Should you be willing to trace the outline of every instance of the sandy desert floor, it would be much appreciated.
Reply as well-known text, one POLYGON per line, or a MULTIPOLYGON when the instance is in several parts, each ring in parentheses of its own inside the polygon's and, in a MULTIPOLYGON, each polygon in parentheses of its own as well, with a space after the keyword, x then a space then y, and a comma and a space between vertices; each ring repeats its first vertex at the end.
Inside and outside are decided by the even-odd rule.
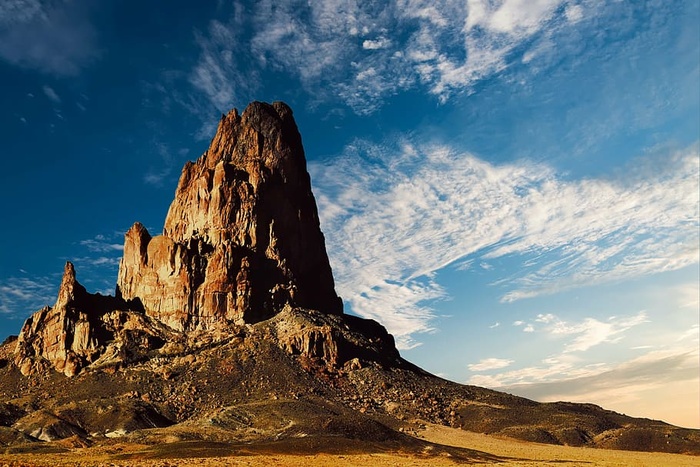
POLYGON ((344 465, 385 467, 392 466, 449 466, 471 464, 489 464, 509 466, 604 466, 608 467, 637 466, 700 466, 700 457, 674 454, 650 453, 545 445, 498 438, 429 424, 419 435, 421 439, 442 445, 464 448, 490 454, 498 459, 482 459, 468 460, 455 458, 447 453, 434 454, 429 446, 421 454, 395 452, 331 454, 325 453, 312 454, 268 453, 242 448, 221 451, 214 448, 205 453, 201 451, 188 453, 183 457, 170 457, 167 449, 158 450, 156 459, 154 449, 140 445, 116 444, 104 447, 76 448, 67 453, 46 453, 0 454, 0 467, 41 466, 59 467, 66 466, 102 466, 106 467, 129 466, 155 467, 196 466, 202 467, 225 466, 253 466, 276 467, 296 466, 315 467, 344 465))
POLYGON ((500 465, 517 466, 593 466, 619 467, 624 466, 700 466, 700 457, 674 454, 654 453, 570 447, 522 442, 511 439, 505 439, 438 426, 429 425, 422 434, 424 438, 435 443, 461 447, 466 447, 511 459, 500 465))

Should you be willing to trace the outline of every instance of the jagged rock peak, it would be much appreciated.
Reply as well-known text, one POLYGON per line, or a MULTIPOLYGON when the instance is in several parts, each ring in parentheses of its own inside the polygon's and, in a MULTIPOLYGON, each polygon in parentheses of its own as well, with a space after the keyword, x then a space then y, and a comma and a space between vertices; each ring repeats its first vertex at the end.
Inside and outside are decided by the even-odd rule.
POLYGON ((58 297, 56 302, 54 308, 64 307, 71 303, 78 301, 88 295, 86 290, 77 280, 74 266, 69 260, 65 265, 62 280, 59 288, 58 297))
POLYGON ((257 159, 269 168, 285 169, 283 162, 289 158, 288 165, 297 165, 296 169, 306 169, 305 160, 301 142, 301 138, 294 119, 292 110, 283 102, 275 102, 271 104, 260 102, 252 102, 240 116, 236 108, 221 117, 216 133, 206 154, 206 160, 208 168, 213 168, 219 162, 229 162, 239 165, 246 165, 257 159), (250 136, 262 137, 272 151, 263 151, 263 145, 256 145, 257 151, 235 150, 240 138, 247 139, 246 143, 258 143, 258 141, 250 141, 250 136), (292 148, 301 150, 288 151, 292 148))
POLYGON ((24 324, 18 337, 15 362, 24 376, 41 370, 48 364, 68 376, 74 376, 80 369, 85 358, 96 350, 97 344, 88 315, 77 309, 89 304, 91 296, 77 280, 74 267, 71 262, 66 262, 57 300, 53 307, 45 307, 33 314, 24 324))
POLYGON ((253 102, 240 115, 235 109, 223 116, 209 148, 198 160, 185 165, 164 225, 163 235, 152 238, 140 224, 131 228, 127 234, 118 280, 118 294, 126 299, 140 299, 147 314, 178 330, 211 329, 230 323, 240 324, 257 322, 279 313, 285 305, 304 307, 331 314, 342 314, 342 302, 336 293, 308 173, 301 139, 291 109, 281 101, 271 104, 253 102))
MULTIPOLYGON (((165 221, 164 234, 179 242, 185 242, 195 236, 204 237, 217 235, 217 231, 228 228, 240 231, 243 226, 236 226, 243 218, 234 216, 237 203, 244 203, 252 197, 263 198, 267 193, 259 194, 260 189, 271 191, 282 191, 294 197, 292 202, 300 205, 311 218, 309 222, 318 223, 317 212, 311 189, 302 142, 291 109, 281 101, 271 104, 253 101, 240 116, 236 109, 223 116, 209 148, 198 161, 185 166, 172 204, 165 221), (237 192, 228 192, 215 189, 224 185, 237 185, 237 192), (210 196, 201 197, 207 190, 210 196), (197 188, 195 193, 187 192, 197 188)), ((240 238, 241 243, 256 242, 258 232, 244 232, 252 235, 250 239, 240 238)), ((275 206, 262 206, 267 210, 281 210, 275 206)), ((285 208, 298 209, 287 202, 285 208)), ((245 213, 246 206, 240 206, 241 210, 245 213)))

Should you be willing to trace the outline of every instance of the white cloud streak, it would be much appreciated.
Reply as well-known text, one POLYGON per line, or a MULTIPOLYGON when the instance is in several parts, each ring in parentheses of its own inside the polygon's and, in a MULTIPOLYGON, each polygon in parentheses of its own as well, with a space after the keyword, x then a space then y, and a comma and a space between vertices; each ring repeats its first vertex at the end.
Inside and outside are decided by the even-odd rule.
POLYGON ((482 359, 479 363, 467 365, 470 371, 486 371, 500 369, 510 366, 514 362, 513 360, 496 358, 488 358, 486 359, 482 359))
POLYGON ((368 39, 364 41, 362 45, 363 49, 368 50, 377 50, 386 48, 390 46, 391 41, 383 37, 381 37, 375 40, 370 40, 368 39))
MULTIPOLYGON (((116 276, 123 246, 122 242, 125 230, 121 230, 95 236, 78 242, 80 249, 78 254, 69 258, 60 258, 64 261, 72 261, 75 265, 79 281, 90 291, 97 290, 104 294, 108 293, 113 294, 116 276)), ((44 306, 53 304, 56 299, 56 295, 61 279, 61 270, 49 276, 32 276, 24 270, 20 270, 17 276, 0 278, 0 314, 5 314, 17 317, 25 317, 44 306)))
POLYGON ((469 383, 483 385, 544 402, 553 401, 593 402, 615 410, 625 410, 637 415, 654 415, 680 425, 697 427, 698 393, 698 349, 696 345, 685 349, 653 351, 629 361, 612 367, 605 365, 591 365, 582 367, 574 360, 553 361, 542 367, 532 367, 496 375, 478 375, 470 379, 469 383), (657 406, 650 408, 650 401, 657 406), (674 420, 667 419, 672 415, 674 420))
POLYGON ((88 17, 90 5, 83 1, 72 2, 66 1, 53 2, 34 0, 4 0, 0 5, 0 58, 12 64, 59 76, 73 76, 98 56, 99 52, 97 47, 96 32, 88 17))
MULTIPOLYGON (((417 146, 405 140, 389 148, 358 141, 339 158, 326 165, 310 164, 322 223, 339 291, 355 313, 384 322, 404 348, 414 345, 411 334, 432 331, 430 301, 447 297, 446 291, 436 282, 434 273, 464 257, 520 258, 524 265, 500 283, 506 289, 501 300, 508 302, 582 286, 626 279, 698 264, 699 172, 698 146, 664 156, 660 165, 636 161, 638 169, 629 169, 621 178, 565 180, 547 166, 524 163, 493 165, 468 154, 442 146, 417 146)), ((590 322, 590 336, 599 335, 590 322)))
MULTIPOLYGON (((154 144, 154 149, 161 158, 162 165, 156 168, 152 167, 147 171, 143 177, 143 181, 148 184, 158 187, 161 187, 165 181, 169 179, 174 170, 176 162, 180 159, 174 156, 174 151, 166 144, 159 142, 154 144)), ((177 151, 178 156, 184 156, 189 153, 189 149, 186 148, 182 148, 177 151)))
POLYGON ((545 331, 555 335, 576 335, 573 341, 565 347, 565 352, 582 352, 587 350, 594 346, 608 342, 616 342, 620 340, 625 332, 631 328, 641 324, 647 322, 647 316, 643 311, 634 316, 625 318, 619 318, 611 317, 605 322, 592 318, 587 318, 579 323, 568 323, 558 319, 548 325, 545 331))
POLYGON ((575 27, 596 10, 572 1, 554 0, 523 1, 457 0, 399 0, 383 3, 344 1, 307 2, 300 0, 264 0, 247 9, 237 3, 229 22, 212 21, 207 34, 196 36, 202 55, 192 74, 191 82, 221 110, 230 106, 242 87, 250 91, 256 84, 250 73, 253 69, 285 71, 293 76, 317 99, 341 97, 356 113, 365 114, 375 111, 385 98, 407 89, 424 86, 443 103, 454 93, 470 92, 475 83, 519 62, 531 48, 555 54, 555 48, 540 47, 541 42, 549 43, 556 34, 560 45, 567 38, 566 30, 575 27), (251 53, 257 63, 241 63, 236 58, 240 53, 251 53), (255 32, 250 40, 237 33, 251 27, 255 32))
POLYGON ((678 303, 681 308, 685 308, 696 313, 700 308, 700 284, 696 283, 686 283, 688 284, 679 285, 675 291, 675 296, 678 297, 678 303))
POLYGON ((235 51, 239 41, 236 31, 238 25, 234 19, 230 25, 215 20, 210 22, 207 34, 196 33, 195 37, 201 51, 199 59, 197 64, 190 74, 190 83, 205 94, 209 100, 221 112, 227 111, 235 101, 241 89, 246 90, 255 85, 255 75, 248 74, 243 70, 235 51))
POLYGON ((490 383, 485 385, 494 388, 510 391, 540 400, 562 400, 575 395, 581 396, 605 389, 636 386, 641 383, 661 384, 678 378, 677 369, 684 375, 682 379, 697 379, 697 351, 653 351, 634 359, 611 368, 606 365, 579 366, 576 359, 555 358, 545 361, 546 365, 538 367, 530 367, 491 376, 476 375, 469 380, 470 384, 490 383))
POLYGON ((119 243, 114 243, 102 235, 99 235, 94 238, 80 241, 80 245, 85 246, 91 252, 99 252, 103 253, 108 252, 121 252, 123 249, 123 244, 119 243))
POLYGON ((55 301, 55 293, 59 284, 54 278, 44 277, 32 277, 22 276, 20 277, 12 277, 6 278, 0 282, 0 313, 10 315, 24 316, 46 305, 55 301))
MULTIPOLYGON (((586 318, 579 322, 567 322, 552 314, 539 314, 535 320, 539 325, 538 331, 555 337, 570 336, 575 337, 564 348, 565 353, 586 351, 595 346, 605 343, 615 343, 622 339, 626 331, 641 324, 648 322, 647 315, 643 310, 634 316, 624 317, 609 317, 605 322, 594 318, 586 318)), ((522 331, 526 332, 536 332, 535 324, 528 323, 522 331)), ((526 323, 517 322, 521 325, 526 323)))
POLYGON ((56 93, 54 89, 47 85, 43 85, 42 89, 45 95, 55 104, 60 104, 61 100, 57 93, 56 93))
POLYGON ((85 248, 82 255, 63 259, 74 262, 78 271, 88 272, 85 285, 89 285, 93 282, 108 283, 110 287, 114 284, 105 278, 115 275, 120 261, 123 250, 123 241, 124 231, 115 231, 108 234, 99 234, 90 239, 80 240, 79 245, 85 248))

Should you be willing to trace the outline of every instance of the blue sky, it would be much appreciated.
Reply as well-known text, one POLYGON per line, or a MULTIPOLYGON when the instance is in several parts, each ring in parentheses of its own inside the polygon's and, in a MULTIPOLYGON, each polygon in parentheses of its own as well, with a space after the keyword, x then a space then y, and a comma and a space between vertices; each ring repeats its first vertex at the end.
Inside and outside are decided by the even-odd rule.
POLYGON ((54 302, 64 261, 75 261, 79 280, 94 292, 113 293, 123 234, 135 220, 160 232, 182 165, 205 151, 221 113, 255 100, 285 100, 294 110, 305 147, 336 282, 348 312, 380 321, 396 336, 405 358, 451 380, 491 387, 537 399, 593 402, 630 415, 659 418, 685 426, 700 427, 699 312, 700 13, 697 1, 468 0, 371 2, 336 1, 186 2, 154 2, 6 0, 0 4, 0 143, 3 167, 0 182, 5 228, 0 229, 0 329, 2 336, 17 333, 24 318, 40 307, 54 302))

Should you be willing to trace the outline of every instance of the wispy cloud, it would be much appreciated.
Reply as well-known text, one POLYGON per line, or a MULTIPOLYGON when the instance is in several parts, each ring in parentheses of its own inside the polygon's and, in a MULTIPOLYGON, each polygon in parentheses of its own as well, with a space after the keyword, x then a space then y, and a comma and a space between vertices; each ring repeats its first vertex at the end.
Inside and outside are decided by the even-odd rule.
POLYGON ((89 19, 88 14, 91 7, 88 2, 81 1, 73 2, 60 1, 54 2, 35 0, 6 0, 0 3, 0 58, 12 64, 60 76, 69 76, 77 74, 81 69, 97 57, 99 52, 97 47, 96 32, 89 19))
MULTIPOLYGON (((595 346, 605 343, 616 343, 624 337, 624 333, 633 327, 648 322, 646 313, 642 311, 633 316, 621 317, 611 317, 604 321, 589 317, 577 322, 567 322, 552 314, 538 315, 535 321, 541 326, 538 331, 553 336, 574 338, 564 348, 564 352, 584 352, 595 346)), ((527 332, 535 332, 535 326, 529 322, 523 330, 527 332)))
POLYGON ((469 364, 468 369, 475 372, 478 371, 486 371, 500 369, 510 366, 514 362, 513 360, 497 358, 487 358, 482 360, 475 364, 469 364))
POLYGON ((71 261, 76 264, 76 266, 105 267, 115 267, 119 265, 121 257, 107 256, 84 256, 73 258, 71 261))
POLYGON ((514 369, 503 372, 488 375, 484 374, 475 374, 468 379, 467 383, 493 388, 509 387, 520 384, 531 384, 586 376, 599 373, 605 370, 607 366, 603 364, 595 364, 583 365, 580 357, 567 354, 549 357, 543 360, 540 365, 514 369))
MULTIPOLYGON (((244 20, 244 6, 234 1, 233 10, 228 21, 213 20, 209 23, 207 31, 195 31, 195 40, 200 49, 199 57, 195 66, 189 73, 188 79, 190 83, 198 92, 203 93, 208 104, 204 105, 198 97, 191 97, 186 101, 181 102, 194 113, 203 117, 203 121, 209 121, 212 107, 222 113, 227 112, 237 103, 249 100, 253 92, 259 87, 258 69, 241 57, 248 54, 250 45, 243 42, 244 20)), ((215 125, 200 129, 201 135, 210 136, 215 129, 215 125)))
MULTIPOLYGON (((591 318, 573 319, 566 321, 553 314, 540 314, 532 321, 537 332, 547 339, 556 350, 554 354, 542 359, 540 363, 493 374, 478 374, 470 377, 469 383, 510 390, 527 397, 550 400, 557 391, 570 397, 595 392, 600 385, 635 387, 640 381, 636 378, 641 377, 644 381, 659 384, 673 377, 668 374, 675 372, 674 362, 683 362, 683 368, 689 368, 691 360, 695 356, 695 371, 697 367, 698 345, 700 337, 697 324, 690 327, 686 333, 678 334, 676 329, 666 329, 655 325, 659 329, 655 334, 656 341, 630 347, 634 351, 647 351, 641 356, 637 356, 626 362, 611 364, 609 357, 604 363, 591 358, 590 349, 604 344, 620 346, 625 336, 630 338, 649 335, 641 331, 641 326, 650 322, 645 311, 627 316, 613 316, 603 320, 591 318), (583 383, 589 379, 594 383, 589 385, 583 383), (660 345, 648 345, 658 341, 660 345)), ((621 356, 628 351, 628 346, 618 347, 621 356)), ((677 316, 682 316, 682 310, 676 310, 677 316)), ((518 325, 523 326, 525 322, 520 321, 518 325)), ((598 354, 607 355, 607 351, 598 354)), ((699 377, 696 371, 694 377, 699 377)))
POLYGON ((143 179, 145 183, 156 186, 161 186, 165 178, 169 176, 172 171, 168 169, 164 169, 158 172, 150 171, 144 175, 143 179))
POLYGON ((118 270, 123 250, 123 244, 125 229, 121 229, 96 235, 92 238, 80 241, 79 245, 83 248, 75 256, 61 258, 65 261, 70 261, 75 263, 77 278, 90 292, 98 292, 104 294, 113 294, 118 270))
POLYGON ((156 186, 162 186, 165 180, 169 178, 173 172, 176 161, 180 160, 181 157, 185 156, 189 153, 189 149, 185 148, 180 148, 177 152, 177 158, 168 145, 164 143, 155 143, 155 151, 160 157, 162 166, 158 167, 153 167, 144 175, 143 179, 145 183, 156 186))
POLYGON ((192 73, 190 80, 193 85, 204 92, 207 96, 220 110, 231 106, 234 99, 234 84, 239 76, 235 73, 236 67, 232 50, 228 48, 235 43, 227 28, 217 21, 213 21, 210 26, 209 36, 205 37, 201 35, 197 35, 197 42, 202 50, 200 58, 192 73))
POLYGON ((620 178, 565 180, 548 166, 525 163, 494 165, 446 146, 416 145, 405 139, 393 145, 380 146, 358 141, 347 149, 344 155, 328 164, 310 164, 322 222, 339 291, 355 313, 383 321, 405 347, 412 345, 411 334, 430 331, 433 314, 429 301, 447 297, 446 292, 435 279, 434 273, 454 262, 472 257, 497 258, 520 258, 523 266, 494 286, 504 289, 502 299, 507 302, 591 284, 614 281, 681 268, 698 262, 699 172, 698 146, 668 154, 656 165, 641 159, 620 178))
POLYGON ((615 342, 619 341, 627 330, 648 321, 645 312, 641 312, 635 316, 623 319, 611 318, 604 322, 591 318, 587 318, 581 323, 571 326, 559 321, 553 331, 555 333, 575 334, 576 338, 564 350, 568 352, 585 351, 594 346, 607 342, 615 342))
POLYGON ((372 40, 368 39, 364 41, 362 45, 363 49, 370 50, 375 50, 387 48, 391 45, 391 41, 384 37, 379 37, 378 39, 372 40))
POLYGON ((55 104, 60 104, 61 100, 57 93, 54 90, 54 89, 47 85, 43 85, 42 89, 45 95, 55 104))
MULTIPOLYGON (((547 360, 543 366, 525 368, 487 377, 491 387, 513 390, 520 394, 540 400, 555 400, 565 394, 569 397, 577 395, 589 395, 594 392, 612 388, 630 387, 642 383, 662 384, 679 378, 686 379, 697 379, 697 351, 687 350, 679 351, 654 351, 611 368, 606 365, 596 365, 582 366, 575 364, 578 360, 572 359, 568 360, 560 358, 547 360)), ((486 382, 486 379, 475 376, 468 382, 486 382)))
POLYGON ((696 344, 700 342, 700 325, 694 325, 676 337, 676 342, 688 341, 696 343, 696 344))
POLYGON ((568 39, 567 30, 580 27, 596 10, 585 3, 557 0, 526 2, 511 0, 503 2, 443 0, 439 1, 409 0, 381 3, 328 1, 319 2, 263 0, 245 8, 237 3, 228 21, 212 21, 206 34, 196 35, 202 54, 192 73, 191 82, 220 110, 227 109, 239 94, 255 86, 253 70, 280 70, 289 73, 318 99, 339 96, 358 113, 371 113, 388 97, 406 89, 422 87, 443 102, 456 93, 469 93, 476 82, 524 60, 540 60, 542 55, 554 55, 559 48, 541 46, 555 40, 562 48, 568 39), (243 53, 252 52, 254 61, 243 63, 237 58, 243 53), (255 32, 251 40, 238 33, 252 27, 255 32))
POLYGON ((593 402, 618 411, 624 410, 636 415, 657 416, 666 420, 686 426, 698 427, 697 413, 698 407, 698 351, 696 346, 688 349, 653 351, 624 363, 612 367, 605 365, 591 365, 582 367, 571 362, 559 361, 540 367, 527 368, 498 375, 482 375, 471 379, 470 384, 480 384, 541 401, 554 401, 593 402), (658 409, 649 406, 649 401, 658 401, 658 409))
POLYGON ((25 316, 33 312, 46 305, 51 304, 55 301, 55 295, 61 277, 30 277, 24 274, 17 277, 10 277, 0 281, 0 313, 10 315, 21 316, 25 316))
POLYGON ((113 240, 109 239, 104 235, 99 234, 93 238, 80 241, 80 245, 85 246, 91 252, 121 252, 123 249, 123 244, 119 243, 114 243, 113 240))
MULTIPOLYGON (((16 317, 26 317, 46 305, 53 305, 61 279, 62 270, 48 276, 41 276, 31 275, 26 271, 20 270, 18 275, 11 277, 0 278, 0 313, 16 317)), ((117 270, 121 255, 122 246, 110 241, 115 237, 124 235, 116 232, 109 235, 99 235, 93 238, 79 242, 80 246, 84 248, 83 255, 69 258, 62 258, 62 260, 72 262, 76 265, 77 279, 92 292, 97 291, 104 294, 113 293, 117 270)))
POLYGON ((697 311, 700 307, 700 284, 696 283, 686 283, 688 284, 679 285, 675 291, 675 295, 681 308, 685 308, 691 311, 697 311))

